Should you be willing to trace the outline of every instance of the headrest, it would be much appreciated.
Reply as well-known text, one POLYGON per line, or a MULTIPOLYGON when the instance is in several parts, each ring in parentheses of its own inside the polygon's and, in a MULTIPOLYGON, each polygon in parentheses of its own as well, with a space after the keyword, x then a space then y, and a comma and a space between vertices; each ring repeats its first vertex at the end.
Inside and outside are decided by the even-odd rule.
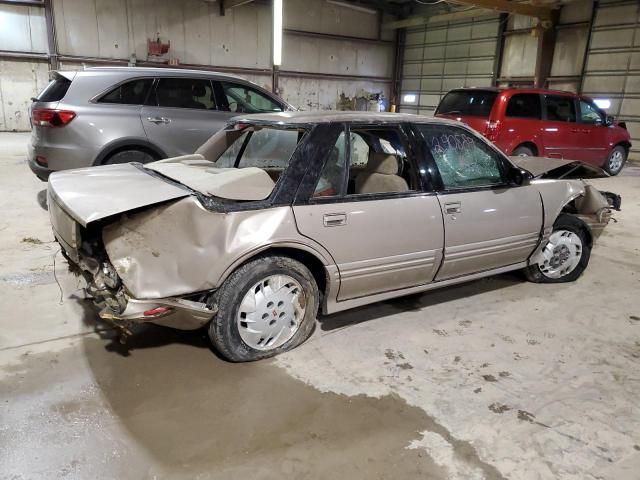
POLYGON ((206 94, 206 89, 204 85, 200 83, 198 83, 192 86, 192 95, 196 97, 204 97, 206 94))
POLYGON ((370 152, 369 156, 369 160, 366 166, 366 171, 370 173, 377 173, 389 175, 397 175, 399 171, 399 161, 397 155, 375 152, 370 152))

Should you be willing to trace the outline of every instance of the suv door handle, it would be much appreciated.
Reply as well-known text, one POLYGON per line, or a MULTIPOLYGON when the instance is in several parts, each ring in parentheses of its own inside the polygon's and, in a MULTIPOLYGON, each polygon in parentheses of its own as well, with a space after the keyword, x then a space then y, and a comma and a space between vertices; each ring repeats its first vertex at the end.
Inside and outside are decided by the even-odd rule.
POLYGON ((171 122, 172 121, 168 118, 164 117, 147 117, 147 121, 148 121, 155 124, 167 124, 171 122))
POLYGON ((346 214, 325 214, 323 217, 323 223, 325 227, 341 226, 346 225, 347 218, 346 214))
POLYGON ((461 202, 451 202, 449 203, 444 203, 445 211, 448 214, 452 214, 461 213, 461 202))

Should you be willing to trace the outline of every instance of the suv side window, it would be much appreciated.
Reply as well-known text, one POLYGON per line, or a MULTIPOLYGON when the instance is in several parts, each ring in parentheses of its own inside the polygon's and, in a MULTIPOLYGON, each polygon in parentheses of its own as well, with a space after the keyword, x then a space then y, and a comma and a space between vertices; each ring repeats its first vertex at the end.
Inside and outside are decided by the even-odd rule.
POLYGON ((429 125, 418 125, 439 171, 445 190, 450 190, 501 185, 505 183, 503 163, 496 152, 472 134, 463 129, 456 127, 429 125))
POLYGON ((223 92, 222 102, 227 102, 222 108, 232 112, 243 113, 278 112, 283 111, 282 106, 266 95, 247 85, 228 82, 220 82, 223 92))
POLYGON ((216 110, 216 105, 212 86, 210 81, 205 79, 191 78, 160 78, 156 88, 154 97, 151 103, 160 107, 165 107, 184 108, 206 110, 216 110))
POLYGON ((547 119, 551 121, 570 122, 576 122, 576 115, 574 97, 569 96, 549 95, 545 95, 546 105, 546 109, 547 119))
POLYGON ((104 95, 97 101, 100 103, 123 104, 134 105, 143 105, 146 99, 149 90, 154 80, 150 78, 146 78, 144 79, 136 79, 120 84, 104 95))
POLYGON ((540 96, 537 94, 515 94, 510 98, 506 112, 506 117, 517 118, 535 119, 537 120, 541 119, 541 110, 542 112, 540 96))
POLYGON ((605 117, 602 112, 593 105, 583 100, 580 100, 580 120, 582 123, 596 125, 601 125, 605 124, 605 117))

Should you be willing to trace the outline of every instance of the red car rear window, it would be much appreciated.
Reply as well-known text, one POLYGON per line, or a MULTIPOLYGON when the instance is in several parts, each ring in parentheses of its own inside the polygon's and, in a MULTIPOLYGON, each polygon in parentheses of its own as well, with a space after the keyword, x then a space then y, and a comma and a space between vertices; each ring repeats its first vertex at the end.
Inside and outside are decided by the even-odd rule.
POLYGON ((473 91, 453 91, 448 93, 441 101, 436 111, 436 114, 444 114, 468 116, 488 117, 499 92, 491 91, 473 91))

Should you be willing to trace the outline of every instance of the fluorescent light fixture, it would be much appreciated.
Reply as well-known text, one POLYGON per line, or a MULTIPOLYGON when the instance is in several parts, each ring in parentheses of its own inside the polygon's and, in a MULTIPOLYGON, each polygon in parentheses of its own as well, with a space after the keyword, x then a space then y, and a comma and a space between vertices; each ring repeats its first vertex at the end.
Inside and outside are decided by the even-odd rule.
POLYGON ((273 66, 280 66, 282 61, 282 37, 283 11, 283 0, 273 0, 273 66))
POLYGON ((403 103, 415 103, 416 101, 416 95, 414 94, 405 94, 403 97, 403 103))
POLYGON ((351 4, 344 1, 334 0, 327 0, 327 3, 361 12, 372 14, 377 14, 377 11, 374 9, 364 7, 356 5, 351 4))
POLYGON ((605 110, 611 107, 611 101, 608 99, 594 99, 594 103, 601 109, 605 110))

